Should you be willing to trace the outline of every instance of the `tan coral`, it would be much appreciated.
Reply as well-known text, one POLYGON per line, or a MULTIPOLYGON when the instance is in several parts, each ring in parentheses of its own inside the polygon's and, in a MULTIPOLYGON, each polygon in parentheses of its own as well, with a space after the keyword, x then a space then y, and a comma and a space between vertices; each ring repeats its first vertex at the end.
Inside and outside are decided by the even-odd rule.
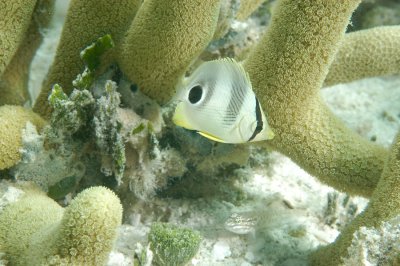
POLYGON ((25 35, 11 61, 10 61, 0 79, 0 105, 6 104, 23 105, 29 100, 28 88, 29 68, 33 57, 42 41, 43 34, 41 31, 47 26, 50 21, 54 5, 54 0, 39 0, 33 13, 29 27, 25 33, 25 35))
POLYGON ((25 194, 18 201, 7 206, 0 216, 0 243, 4 243, 1 248, 10 264, 15 265, 104 265, 111 250, 116 237, 116 228, 121 224, 122 216, 122 207, 118 198, 112 191, 104 187, 93 187, 85 190, 77 195, 65 210, 42 192, 31 188, 25 188, 25 194))
POLYGON ((160 103, 165 103, 170 100, 174 93, 175 86, 193 60, 201 53, 213 36, 219 14, 220 0, 167 1, 163 0, 146 0, 141 7, 131 26, 123 43, 119 61, 122 71, 148 96, 160 103))
POLYGON ((312 265, 330 266, 339 265, 342 259, 347 256, 347 249, 350 245, 353 237, 353 233, 362 226, 369 227, 379 227, 383 221, 387 221, 395 217, 400 214, 400 132, 395 139, 391 149, 391 152, 381 177, 374 192, 371 197, 369 204, 364 211, 351 222, 341 233, 334 243, 323 248, 314 253, 311 258, 312 265))
POLYGON ((244 65, 249 74, 255 91, 268 117, 270 125, 275 133, 275 138, 268 143, 275 149, 287 155, 308 172, 316 176, 322 181, 340 190, 359 195, 370 196, 379 180, 387 153, 385 149, 364 139, 349 129, 336 117, 332 113, 324 103, 320 95, 320 89, 343 36, 351 14, 360 1, 356 0, 347 1, 309 0, 302 1, 280 0, 277 4, 273 14, 271 23, 266 33, 246 60, 244 65))
POLYGON ((26 33, 30 24, 32 14, 34 10, 35 5, 37 1, 35 0, 19 0, 13 1, 1 0, 0 3, 0 50, 0 76, 1 76, 17 50, 26 33))
POLYGON ((344 83, 369 77, 395 74, 400 72, 400 25, 395 26, 385 26, 353 32, 345 35, 345 37, 342 41, 339 49, 332 64, 329 69, 329 72, 324 82, 324 86, 329 86, 340 83, 344 83))
POLYGON ((241 0, 240 2, 240 6, 237 15, 236 14, 237 19, 242 21, 246 19, 258 8, 267 0, 241 0))
POLYGON ((20 154, 19 150, 22 144, 22 131, 25 127, 27 122, 29 121, 40 129, 44 126, 46 122, 38 115, 31 111, 22 107, 18 106, 5 105, 0 107, 0 170, 9 168, 15 164, 20 160, 20 154))

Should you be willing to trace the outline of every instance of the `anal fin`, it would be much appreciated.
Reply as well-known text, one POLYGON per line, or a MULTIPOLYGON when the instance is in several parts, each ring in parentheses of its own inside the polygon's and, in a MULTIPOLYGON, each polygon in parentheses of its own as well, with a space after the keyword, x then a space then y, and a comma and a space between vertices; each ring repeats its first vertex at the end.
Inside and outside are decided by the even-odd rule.
POLYGON ((212 140, 218 142, 225 143, 227 142, 211 134, 199 131, 196 133, 198 133, 204 137, 205 137, 212 140))

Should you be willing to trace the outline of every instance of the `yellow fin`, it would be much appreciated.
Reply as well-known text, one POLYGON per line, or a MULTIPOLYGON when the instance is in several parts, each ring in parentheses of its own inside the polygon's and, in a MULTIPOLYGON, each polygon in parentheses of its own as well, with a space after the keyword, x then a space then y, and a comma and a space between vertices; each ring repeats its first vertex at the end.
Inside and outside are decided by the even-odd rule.
POLYGON ((205 137, 214 141, 220 142, 222 143, 226 143, 226 141, 224 141, 221 139, 208 133, 203 132, 199 131, 196 133, 198 133, 204 137, 205 137))
POLYGON ((172 120, 176 125, 190 130, 194 130, 193 128, 188 122, 183 110, 183 106, 182 103, 179 103, 176 107, 172 120))

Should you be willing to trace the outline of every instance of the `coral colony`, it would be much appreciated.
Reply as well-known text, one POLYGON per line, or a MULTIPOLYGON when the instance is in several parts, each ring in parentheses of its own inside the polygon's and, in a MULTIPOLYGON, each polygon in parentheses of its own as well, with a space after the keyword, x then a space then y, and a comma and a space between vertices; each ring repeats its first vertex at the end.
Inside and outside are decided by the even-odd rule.
MULTIPOLYGON (((247 197, 238 185, 250 178, 242 173, 252 152, 266 153, 272 150, 282 153, 320 181, 351 196, 362 196, 370 200, 365 210, 346 225, 333 243, 308 251, 308 264, 313 265, 357 264, 357 259, 349 255, 373 245, 375 249, 369 252, 377 264, 400 265, 398 218, 400 214, 400 134, 396 136, 390 150, 363 138, 349 128, 329 110, 320 93, 322 87, 370 77, 400 73, 400 25, 391 25, 346 32, 352 15, 362 0, 302 0, 250 1, 220 0, 147 0, 95 1, 71 0, 54 59, 40 89, 39 97, 30 104, 28 85, 30 63, 42 41, 44 31, 51 21, 55 2, 51 0, 0 1, 0 263, 12 265, 106 265, 117 236, 117 229, 134 216, 122 212, 139 204, 155 204, 164 197, 178 198, 196 198, 211 195, 216 199, 228 198, 239 205, 247 197), (248 73, 255 93, 266 115, 275 137, 263 143, 239 145, 217 144, 171 123, 171 100, 179 82, 205 60, 225 56, 235 57, 248 73), (242 24, 252 13, 266 20, 271 16, 266 32, 258 39, 245 38, 245 43, 226 45, 240 36, 232 33, 232 27, 242 24), (14 190, 15 198, 8 196, 14 190)), ((148 246, 138 248, 133 260, 140 265, 186 265, 197 254, 204 236, 196 230, 168 223, 168 209, 145 232, 148 246)), ((255 221, 249 212, 249 218, 238 215, 227 231, 248 234, 259 222, 245 225, 246 221, 255 221)), ((300 226, 290 234, 301 238, 305 233, 305 229, 300 226)), ((260 210, 259 220, 269 215, 260 210)))

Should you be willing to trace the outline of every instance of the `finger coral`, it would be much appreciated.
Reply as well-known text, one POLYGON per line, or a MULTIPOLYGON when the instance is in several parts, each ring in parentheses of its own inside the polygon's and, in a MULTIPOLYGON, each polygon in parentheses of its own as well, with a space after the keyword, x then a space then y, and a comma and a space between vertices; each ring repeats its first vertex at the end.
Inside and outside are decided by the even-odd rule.
POLYGON ((0 60, 0 76, 6 68, 6 67, 11 60, 17 50, 19 45, 24 37, 25 33, 28 29, 33 11, 37 0, 24 1, 24 0, 13 1, 11 2, 2 0, 0 3, 0 17, 2 18, 0 21, 0 28, 2 29, 0 33, 0 49, 2 52, 0 60), (13 16, 6 16, 9 14, 13 14, 13 16))
POLYGON ((250 16, 252 12, 253 12, 265 2, 267 0, 241 0, 240 2, 240 6, 237 15, 237 19, 241 20, 245 20, 248 16, 250 16))
POLYGON ((175 86, 191 63, 204 49, 213 36, 217 22, 220 5, 220 0, 169 1, 157 0, 149 0, 144 2, 128 31, 123 43, 119 61, 122 70, 132 81, 138 85, 142 92, 161 103, 165 103, 170 100, 174 93, 175 86))
MULTIPOLYGON (((234 194, 228 183, 235 169, 249 158, 244 145, 242 149, 196 140, 190 132, 177 130, 170 122, 168 105, 160 111, 159 105, 169 101, 182 77, 191 70, 195 61, 211 40, 216 49, 223 50, 218 44, 222 38, 226 46, 230 45, 229 38, 236 34, 231 24, 241 27, 247 23, 234 20, 234 15, 246 17, 252 9, 264 1, 256 0, 243 1, 237 14, 238 1, 224 2, 226 11, 221 11, 221 0, 164 1, 160 0, 124 0, 116 4, 109 1, 86 1, 72 0, 54 62, 45 80, 34 110, 49 120, 54 142, 44 141, 52 150, 50 158, 61 150, 67 150, 71 159, 84 162, 88 179, 63 174, 62 183, 56 182, 55 197, 61 198, 83 184, 90 185, 106 182, 145 200, 161 194, 194 197, 214 191, 234 194), (218 16, 222 13, 228 17, 216 32, 218 16), (93 65, 84 60, 86 52, 96 58, 93 65), (223 191, 216 188, 222 183, 228 188, 223 191)), ((258 42, 243 64, 249 75, 254 89, 276 137, 265 144, 289 157, 308 172, 332 187, 347 193, 372 198, 368 208, 348 226, 333 244, 316 252, 311 261, 318 265, 338 264, 346 256, 354 234, 360 228, 377 226, 399 214, 398 139, 390 154, 386 149, 361 137, 349 129, 331 112, 320 95, 321 87, 372 76, 399 73, 399 26, 381 27, 345 34, 352 13, 361 0, 334 1, 328 0, 278 0, 265 35, 258 41, 258 35, 248 35, 258 42)), ((1 249, 5 251, 11 264, 103 264, 115 235, 114 229, 120 222, 121 210, 117 197, 104 188, 92 188, 81 193, 65 210, 39 192, 27 191, 25 197, 0 215, 0 223, 6 224, 0 232, 1 249)), ((2 106, 0 112, 0 169, 8 169, 19 160, 21 131, 29 120, 40 128, 45 124, 38 116, 20 107, 2 106)), ((3 75, 4 93, 0 89, 1 99, 14 87, 24 87, 19 61, 29 61, 29 56, 19 56, 18 44, 30 37, 30 25, 37 1, 28 2, 24 8, 19 0, 12 8, 23 16, 9 45, 1 39, 0 45, 7 44, 5 56, 0 59, 0 74, 10 71, 13 75, 3 75)), ((179 253, 172 254, 168 246, 156 246, 168 236, 155 237, 156 233, 165 229, 154 226, 151 234, 156 260, 163 264, 168 254, 180 257, 179 253)), ((197 248, 198 240, 184 259, 178 258, 180 264, 188 261, 197 248)), ((185 247, 178 242, 172 250, 184 251, 185 247)), ((5 23, 5 33, 12 29, 5 23)), ((220 55, 236 50, 231 48, 220 55)), ((28 167, 25 173, 33 173, 28 167)))
POLYGON ((44 126, 46 122, 38 115, 31 111, 22 107, 9 105, 5 105, 0 107, 0 170, 9 168, 15 164, 20 160, 21 156, 19 150, 22 144, 22 131, 25 127, 28 121, 37 126, 39 130, 44 126))
POLYGON ((0 48, 1 52, 0 63, 0 105, 5 104, 11 104, 22 105, 29 100, 28 89, 28 74, 31 61, 42 40, 42 31, 49 23, 54 5, 54 1, 48 0, 42 0, 38 1, 15 1, 11 2, 3 1, 0 2, 0 17, 5 19, 0 19, 0 28, 2 29, 0 33, 0 48), (11 12, 13 16, 7 16, 11 12))
POLYGON ((311 261, 313 265, 339 265, 342 261, 342 259, 348 255, 348 248, 353 240, 353 235, 361 226, 368 227, 377 228, 384 222, 391 220, 400 214, 400 132, 395 139, 391 149, 390 155, 386 163, 384 170, 377 186, 372 195, 369 204, 366 209, 347 226, 333 244, 323 247, 312 255, 311 261))
POLYGON ((116 237, 116 227, 121 224, 122 214, 122 207, 117 196, 107 188, 101 187, 92 187, 78 194, 73 200, 68 207, 64 209, 40 191, 30 188, 26 189, 24 194, 18 201, 8 205, 0 215, 0 235, 1 251, 5 252, 7 261, 12 265, 104 265, 116 237))
POLYGON ((274 139, 269 142, 272 147, 288 156, 310 173, 316 176, 322 181, 340 190, 353 194, 367 196, 371 195, 378 182, 387 154, 386 150, 362 138, 346 127, 339 119, 335 117, 321 99, 319 92, 332 61, 338 48, 351 14, 360 1, 356 0, 341 2, 321 0, 317 1, 305 1, 299 2, 287 0, 283 0, 278 2, 269 28, 258 45, 249 56, 244 65, 250 76, 254 89, 268 116, 272 130, 276 133, 274 139))
POLYGON ((115 61, 114 55, 125 74, 134 82, 138 84, 142 91, 161 103, 168 101, 173 94, 175 85, 190 64, 201 52, 212 38, 217 21, 220 2, 219 0, 181 2, 177 1, 169 2, 154 0, 147 1, 142 4, 136 17, 136 11, 139 7, 139 1, 129 0, 116 5, 108 1, 99 2, 95 1, 72 1, 54 62, 44 83, 38 99, 33 109, 43 116, 48 117, 51 110, 47 102, 47 98, 52 86, 57 83, 66 88, 67 94, 72 90, 71 83, 75 76, 82 71, 83 65, 78 56, 80 50, 102 35, 110 34, 115 42, 116 47, 107 58, 110 63, 115 61))
POLYGON ((356 80, 368 77, 395 74, 400 72, 400 26, 383 26, 370 29, 353 32, 345 35, 336 54, 333 62, 329 69, 329 72, 324 82, 324 86, 328 86, 340 83, 350 82, 356 80))

